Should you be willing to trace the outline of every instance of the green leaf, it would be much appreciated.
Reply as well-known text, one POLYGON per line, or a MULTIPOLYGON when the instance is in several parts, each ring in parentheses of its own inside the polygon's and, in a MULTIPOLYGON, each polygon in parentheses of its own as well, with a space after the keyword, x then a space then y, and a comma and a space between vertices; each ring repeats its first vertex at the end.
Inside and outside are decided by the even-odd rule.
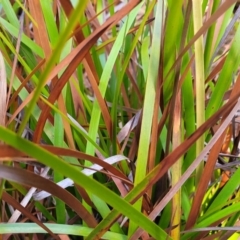
MULTIPOLYGON (((33 52, 39 56, 39 57, 44 58, 44 53, 40 46, 38 45, 33 41, 29 38, 23 33, 22 36, 22 43, 23 43, 30 48, 33 52)), ((16 27, 9 23, 4 19, 0 17, 0 23, 4 29, 8 32, 13 36, 16 38, 18 38, 19 32, 19 28, 16 28, 16 27)))
MULTIPOLYGON (((4 224, 6 223, 1 223, 0 226, 0 234, 6 234, 11 233, 9 234, 20 233, 46 233, 46 231, 34 223, 10 223, 4 224)), ((93 230, 90 228, 78 225, 55 224, 50 223, 47 223, 43 224, 55 234, 62 234, 78 236, 82 236, 85 237, 93 230)), ((100 239, 119 240, 127 240, 127 236, 117 233, 110 232, 106 232, 102 238, 100 239)))
POLYGON ((126 216, 130 219, 137 225, 146 230, 150 234, 157 239, 164 239, 168 236, 163 230, 141 213, 131 206, 131 204, 127 202, 104 186, 100 183, 91 178, 88 177, 79 171, 74 167, 70 165, 65 162, 60 158, 54 155, 40 147, 20 137, 16 134, 5 128, 0 125, 0 140, 4 141, 4 142, 36 159, 40 162, 52 168, 53 170, 58 172, 67 177, 71 178, 74 182, 93 194, 114 208, 119 212, 126 216), (162 233, 163 238, 159 238, 159 233, 162 233))
MULTIPOLYGON (((153 32, 152 43, 149 62, 147 79, 143 109, 141 130, 137 157, 134 185, 137 185, 146 175, 147 171, 148 155, 149 151, 150 139, 152 127, 152 123, 154 107, 156 91, 156 83, 158 75, 160 56, 160 48, 162 37, 162 30, 164 15, 164 7, 162 1, 157 1, 156 17, 153 32)), ((134 205, 137 210, 141 212, 142 204, 142 197, 134 205)), ((129 230, 130 236, 137 226, 138 225, 130 225, 130 232, 129 230)))

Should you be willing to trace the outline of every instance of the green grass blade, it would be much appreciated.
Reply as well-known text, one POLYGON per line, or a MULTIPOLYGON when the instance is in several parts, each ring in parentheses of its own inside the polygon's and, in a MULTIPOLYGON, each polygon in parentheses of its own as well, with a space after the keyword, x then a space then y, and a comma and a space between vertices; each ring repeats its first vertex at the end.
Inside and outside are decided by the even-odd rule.
MULTIPOLYGON (((120 51, 124 42, 125 34, 130 28, 133 21, 135 20, 139 6, 138 6, 130 13, 129 20, 123 24, 123 26, 118 35, 116 40, 115 41, 110 53, 105 64, 102 75, 100 79, 99 88, 100 92, 102 95, 102 97, 104 97, 107 90, 108 85, 112 71, 117 58, 118 58, 119 51, 120 51)), ((94 101, 91 117, 89 129, 89 135, 91 139, 95 141, 97 137, 97 135, 99 128, 100 118, 101 114, 101 110, 99 105, 97 101, 94 101)), ((104 218, 110 211, 110 210, 103 201, 94 197, 93 196, 92 200, 100 213, 104 218)), ((86 149, 86 153, 90 155, 94 155, 96 147, 89 141, 87 143, 86 149)), ((88 162, 85 163, 86 166, 90 166, 92 164, 88 162)), ((116 228, 116 225, 112 226, 116 228)))
MULTIPOLYGON (((5 128, 0 126, 0 140, 4 141, 4 142, 36 159, 40 162, 52 168, 53 170, 58 172, 65 176, 70 178, 77 184, 83 187, 88 191, 95 195, 102 200, 133 221, 137 225, 144 229, 156 239, 164 239, 159 237, 159 233, 163 233, 163 230, 141 213, 132 206, 127 202, 107 188, 100 183, 86 176, 72 166, 68 164, 58 157, 45 150, 38 146, 20 137, 16 134, 5 128)), ((165 238, 167 235, 165 232, 165 238)))
POLYGON ((19 29, 20 27, 20 25, 17 17, 16 14, 13 9, 11 4, 9 0, 2 0, 1 3, 8 20, 9 20, 9 23, 14 26, 14 27, 19 29))
POLYGON ((240 172, 240 168, 238 168, 235 173, 234 173, 226 184, 221 191, 214 200, 208 209, 206 213, 207 213, 212 210, 216 208, 223 203, 227 202, 227 201, 238 187, 239 186, 240 172))
MULTIPOLYGON (((234 203, 234 204, 223 209, 218 211, 216 211, 210 215, 208 215, 210 216, 194 226, 194 228, 200 228, 204 227, 209 226, 212 224, 217 222, 218 220, 226 218, 226 217, 238 212, 239 212, 240 205, 239 201, 238 203, 234 203)), ((198 233, 188 233, 181 237, 182 240, 195 239, 198 233)))
MULTIPOLYGON (((104 67, 102 75, 100 80, 99 87, 100 92, 102 95, 102 97, 104 97, 106 92, 111 74, 113 70, 114 64, 116 60, 124 42, 124 37, 126 32, 130 29, 131 25, 135 19, 137 14, 137 12, 139 6, 133 10, 130 14, 129 19, 127 22, 125 22, 117 37, 117 38, 107 59, 107 61, 104 67)), ((93 105, 93 109, 91 115, 91 119, 89 129, 89 134, 91 138, 95 140, 97 137, 97 131, 98 131, 101 112, 101 110, 96 100, 93 105)), ((94 154, 95 148, 92 144, 88 142, 87 144, 86 153, 91 155, 94 154)))
MULTIPOLYGON (((197 128, 201 126, 204 123, 205 119, 205 101, 204 103, 205 97, 205 83, 204 62, 204 53, 203 40, 203 36, 200 36, 198 40, 194 43, 195 48, 195 52, 196 78, 196 122, 197 128)), ((194 33, 197 33, 200 28, 201 28, 203 23, 202 16, 202 5, 201 1, 193 1, 193 15, 194 29, 194 33)), ((196 141, 196 155, 198 156, 201 152, 204 146, 204 139, 205 141, 204 135, 196 141)), ((203 171, 204 163, 202 162, 196 170, 196 185, 199 182, 203 171)))
MULTIPOLYGON (((40 46, 38 45, 33 41, 29 38, 23 33, 21 37, 22 43, 23 43, 27 46, 36 54, 42 58, 44 57, 44 53, 40 46)), ((0 17, 0 23, 4 29, 8 32, 13 36, 16 38, 18 38, 19 32, 19 28, 17 28, 9 23, 4 19, 0 17)))
MULTIPOLYGON (((10 234, 19 233, 46 233, 46 231, 34 223, 11 223, 4 224, 6 223, 1 223, 0 226, 0 234, 5 234, 12 233, 10 234)), ((53 233, 58 234, 64 234, 78 236, 86 236, 93 230, 90 228, 78 225, 55 224, 49 223, 48 223, 43 224, 53 232, 53 233)), ((108 232, 107 233, 106 232, 102 238, 102 239, 115 240, 127 240, 127 236, 118 233, 108 232)))
POLYGON ((239 56, 240 54, 240 46, 239 42, 240 38, 240 27, 238 26, 237 32, 236 32, 234 40, 232 44, 226 60, 222 70, 220 73, 219 77, 217 82, 206 109, 206 119, 208 119, 213 113, 217 111, 222 104, 223 102, 222 100, 224 95, 226 91, 229 87, 232 81, 233 75, 234 72, 235 74, 239 66, 240 60, 239 56))
MULTIPOLYGON (((135 176, 134 185, 137 185, 146 175, 149 147, 152 126, 152 122, 154 106, 156 92, 155 87, 156 89, 156 82, 158 74, 159 63, 160 57, 160 45, 162 37, 162 29, 164 17, 163 14, 164 11, 163 6, 163 2, 159 1, 157 4, 156 17, 154 25, 152 42, 147 79, 144 102, 142 119, 141 132, 138 151, 138 156, 136 164, 136 169, 135 176)), ((139 211, 141 211, 142 203, 142 198, 140 198, 134 206, 139 211)), ((137 226, 135 225, 131 226, 129 232, 131 236, 131 233, 135 230, 137 226)))
POLYGON ((28 108, 25 114, 21 124, 18 131, 18 134, 21 135, 24 130, 25 127, 35 105, 40 95, 42 89, 45 83, 45 81, 49 74, 52 68, 59 58, 64 45, 71 33, 75 27, 79 20, 79 15, 80 17, 83 13, 88 1, 86 0, 81 0, 83 1, 79 2, 76 8, 73 12, 69 20, 68 25, 65 29, 65 30, 60 36, 54 52, 51 56, 39 80, 39 82, 34 92, 34 94, 32 98, 28 108))
MULTIPOLYGON (((53 141, 54 146, 64 147, 63 146, 64 140, 64 131, 62 119, 60 114, 56 113, 54 115, 54 143, 53 141)), ((57 223, 62 224, 63 224, 66 222, 66 218, 65 205, 63 201, 57 198, 56 199, 56 213, 57 223)), ((55 171, 54 174, 54 182, 56 183, 64 179, 63 175, 55 171)))
MULTIPOLYGON (((143 17, 141 24, 132 42, 131 43, 130 49, 128 49, 126 56, 125 55, 123 65, 122 67, 118 77, 116 87, 114 91, 114 96, 112 109, 111 114, 113 118, 113 142, 116 142, 117 128, 117 122, 118 124, 117 117, 117 109, 119 97, 123 80, 124 76, 126 73, 127 68, 129 64, 129 62, 138 42, 141 35, 142 35, 144 28, 146 22, 155 5, 155 1, 152 1, 143 17)), ((129 22, 130 26, 135 18, 136 11, 134 15, 132 13, 129 17, 128 24, 129 22)), ((137 12, 142 5, 143 4, 139 4, 138 8, 134 8, 137 12)), ((146 54, 146 47, 148 47, 149 46, 145 44, 145 49, 144 54, 146 54)), ((146 61, 147 63, 148 55, 147 57, 146 61)))
POLYGON ((50 1, 40 1, 41 6, 45 21, 48 33, 51 44, 51 46, 55 46, 57 44, 59 37, 58 29, 57 29, 55 17, 53 13, 52 4, 52 2, 50 1))

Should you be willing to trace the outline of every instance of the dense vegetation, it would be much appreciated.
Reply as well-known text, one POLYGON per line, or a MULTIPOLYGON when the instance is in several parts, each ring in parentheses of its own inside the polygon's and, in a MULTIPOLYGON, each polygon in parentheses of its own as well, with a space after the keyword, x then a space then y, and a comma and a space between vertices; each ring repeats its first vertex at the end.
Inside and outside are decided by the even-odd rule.
POLYGON ((192 1, 181 0, 149 1, 132 0, 128 1, 49 0, 17 1, 1 0, 0 5, 0 142, 0 174, 1 218, 0 229, 1 239, 138 239, 238 239, 240 208, 239 182, 240 171, 238 167, 240 131, 239 125, 240 95, 240 30, 238 21, 240 14, 236 0, 192 1))

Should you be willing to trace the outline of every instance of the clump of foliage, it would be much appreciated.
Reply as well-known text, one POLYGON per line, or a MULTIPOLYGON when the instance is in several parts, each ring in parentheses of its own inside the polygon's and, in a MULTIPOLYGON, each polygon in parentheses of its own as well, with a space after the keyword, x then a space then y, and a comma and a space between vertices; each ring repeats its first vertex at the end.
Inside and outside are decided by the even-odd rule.
POLYGON ((52 237, 58 239, 237 239, 239 235, 239 183, 240 173, 238 157, 240 134, 239 129, 240 63, 240 30, 238 22, 240 11, 236 0, 194 1, 141 1, 137 0, 123 1, 52 0, 16 1, 2 0, 0 4, 0 50, 0 138, 1 214, 0 233, 3 239, 40 239, 52 237))

